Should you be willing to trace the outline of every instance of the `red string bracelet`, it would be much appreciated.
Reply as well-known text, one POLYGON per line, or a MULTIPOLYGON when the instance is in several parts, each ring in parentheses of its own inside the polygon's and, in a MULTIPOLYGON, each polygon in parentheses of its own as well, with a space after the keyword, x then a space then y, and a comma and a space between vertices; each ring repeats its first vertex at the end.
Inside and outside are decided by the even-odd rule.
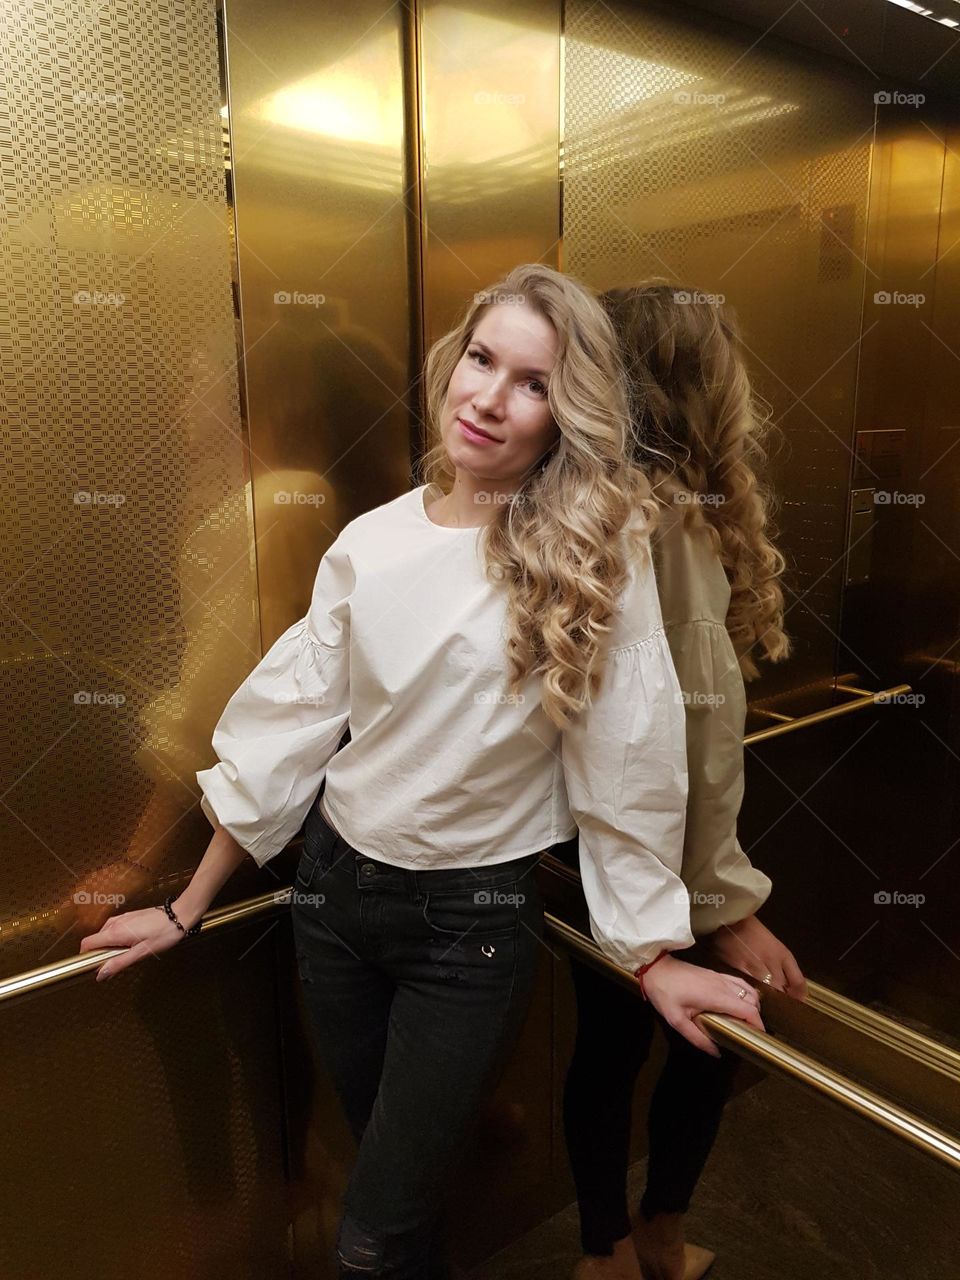
POLYGON ((671 953, 667 950, 662 950, 657 957, 653 960, 634 971, 634 975, 639 981, 642 996, 646 1001, 648 998, 644 986, 643 975, 664 957, 671 953))

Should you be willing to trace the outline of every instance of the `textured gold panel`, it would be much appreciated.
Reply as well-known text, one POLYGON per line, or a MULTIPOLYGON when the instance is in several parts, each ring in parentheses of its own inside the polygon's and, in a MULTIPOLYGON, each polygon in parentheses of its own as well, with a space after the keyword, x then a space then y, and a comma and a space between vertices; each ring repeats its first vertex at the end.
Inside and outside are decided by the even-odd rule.
POLYGON ((787 627, 797 642, 796 657, 782 668, 768 668, 762 683, 764 694, 833 674, 839 629, 846 484, 850 466, 861 299, 865 274, 863 255, 875 80, 863 70, 836 67, 811 53, 778 45, 776 39, 671 6, 602 4, 573 0, 565 8, 564 175, 564 267, 603 288, 655 276, 720 295, 738 311, 749 351, 752 376, 786 435, 773 477, 784 498, 781 541, 792 565, 787 580, 787 627))
POLYGON ((0 827, 4 848, 0 963, 7 974, 69 952, 114 905, 77 902, 76 894, 135 895, 135 873, 113 859, 123 854, 167 875, 191 864, 210 827, 194 806, 194 771, 210 762, 210 725, 259 652, 250 501, 243 444, 216 13, 207 0, 178 0, 157 17, 105 7, 16 4, 4 9, 4 71, 18 91, 6 97, 0 156, 5 182, 5 216, 0 234, 0 267, 6 286, 2 364, 6 462, 3 471, 3 678, 7 716, 1 742, 5 788, 0 827))
MULTIPOLYGON (((76 952, 80 938, 120 905, 138 906, 135 874, 118 857, 140 858, 170 883, 195 863, 211 832, 195 804, 194 770, 210 763, 210 730, 225 701, 260 654, 251 497, 245 458, 217 13, 212 0, 173 0, 159 8, 46 2, 5 4, 2 14, 4 96, 0 112, 2 330, 3 498, 2 672, 4 703, 0 964, 5 975, 76 952)), ((275 1040, 274 946, 256 946, 264 930, 250 927, 140 965, 108 984, 70 983, 4 1010, 0 1108, 18 1127, 0 1162, 6 1220, 0 1238, 0 1274, 19 1280, 118 1280, 130 1274, 265 1277, 285 1274, 280 1081, 275 1040)), ((157 886, 145 885, 140 901, 155 899, 157 886)))

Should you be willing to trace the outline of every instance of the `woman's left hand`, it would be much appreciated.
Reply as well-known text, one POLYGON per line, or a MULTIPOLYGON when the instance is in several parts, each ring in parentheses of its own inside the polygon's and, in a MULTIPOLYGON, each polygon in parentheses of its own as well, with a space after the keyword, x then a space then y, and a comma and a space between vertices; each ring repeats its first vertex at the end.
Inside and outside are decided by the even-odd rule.
POLYGON ((724 926, 711 935, 709 947, 712 955, 728 966, 763 981, 770 974, 770 984, 797 999, 804 999, 807 994, 806 981, 795 958, 788 948, 753 915, 732 925, 724 926))

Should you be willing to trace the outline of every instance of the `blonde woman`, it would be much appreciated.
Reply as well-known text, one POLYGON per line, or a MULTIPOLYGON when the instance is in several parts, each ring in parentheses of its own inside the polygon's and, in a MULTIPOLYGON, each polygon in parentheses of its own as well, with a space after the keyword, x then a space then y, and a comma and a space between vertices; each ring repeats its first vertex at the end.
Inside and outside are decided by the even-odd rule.
MULTIPOLYGON (((405 1279, 449 1276, 440 1225, 443 1188, 483 1096, 496 1079, 526 1010, 542 932, 542 910, 532 870, 541 853, 580 828, 585 886, 597 939, 613 959, 631 969, 692 943, 687 902, 678 895, 686 792, 683 709, 661 621, 645 525, 654 508, 646 482, 626 456, 628 411, 613 329, 596 297, 574 281, 541 265, 524 265, 474 300, 461 320, 429 353, 424 380, 432 441, 423 485, 348 522, 321 560, 308 613, 280 637, 229 701, 212 738, 221 762, 197 775, 215 835, 191 882, 174 904, 114 917, 80 948, 127 945, 130 952, 105 964, 98 978, 179 942, 247 853, 262 866, 305 828, 291 909, 299 973, 313 1032, 359 1144, 337 1234, 338 1274, 405 1279)), ((650 973, 649 999, 696 1044, 706 1040, 691 1019, 703 1009, 721 1010, 760 1026, 756 995, 731 978, 667 956, 650 973)))
MULTIPOLYGON (((771 891, 770 879, 750 863, 737 841, 737 818, 743 794, 744 679, 758 675, 757 659, 779 662, 790 654, 779 579, 785 562, 767 534, 771 497, 759 481, 764 423, 748 382, 735 315, 730 309, 697 300, 695 291, 655 282, 609 291, 601 298, 617 329, 631 388, 634 458, 651 480, 659 511, 652 545, 662 616, 685 707, 689 781, 681 874, 697 942, 688 959, 728 967, 802 998, 806 984, 792 954, 755 916, 771 891)), ((633 1234, 626 1196, 632 1097, 653 1036, 655 1017, 650 1009, 582 964, 572 962, 579 1026, 564 1093, 565 1130, 578 1194, 584 1255, 576 1270, 577 1280, 605 1277, 636 1280, 699 1280, 715 1259, 711 1251, 684 1243, 682 1219, 717 1132, 738 1058, 727 1050, 699 1053, 666 1021, 668 1055, 652 1096, 648 1120, 647 1182, 633 1234)))

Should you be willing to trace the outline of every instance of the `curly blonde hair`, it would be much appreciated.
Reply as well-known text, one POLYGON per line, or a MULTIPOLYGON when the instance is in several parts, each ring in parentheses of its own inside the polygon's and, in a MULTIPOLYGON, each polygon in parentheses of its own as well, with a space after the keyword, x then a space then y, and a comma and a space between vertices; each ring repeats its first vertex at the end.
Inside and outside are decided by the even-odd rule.
POLYGON ((634 558, 639 568, 657 509, 648 481, 632 464, 627 447, 630 430, 626 388, 614 330, 595 294, 577 280, 541 264, 522 264, 473 299, 454 328, 432 345, 425 364, 424 393, 428 446, 420 466, 425 482, 449 491, 456 475, 441 439, 441 418, 451 377, 487 307, 519 299, 551 324, 558 337, 556 365, 548 380, 548 403, 560 436, 524 476, 515 497, 502 505, 480 534, 487 577, 507 589, 507 649, 510 692, 516 693, 529 675, 541 675, 540 702, 550 721, 564 729, 601 687, 605 658, 604 639, 634 558))
POLYGON ((686 529, 705 524, 732 589, 726 624, 745 680, 760 675, 753 653, 774 663, 789 658, 793 646, 784 629, 784 598, 779 582, 787 563, 771 539, 776 496, 761 479, 768 454, 763 444, 770 427, 770 410, 752 389, 742 355, 742 338, 735 312, 728 306, 699 299, 695 290, 656 279, 607 291, 600 297, 620 337, 621 353, 629 377, 634 460, 651 479, 655 498, 665 507, 676 502, 677 493, 708 496, 709 502, 685 501, 683 519, 686 529))

